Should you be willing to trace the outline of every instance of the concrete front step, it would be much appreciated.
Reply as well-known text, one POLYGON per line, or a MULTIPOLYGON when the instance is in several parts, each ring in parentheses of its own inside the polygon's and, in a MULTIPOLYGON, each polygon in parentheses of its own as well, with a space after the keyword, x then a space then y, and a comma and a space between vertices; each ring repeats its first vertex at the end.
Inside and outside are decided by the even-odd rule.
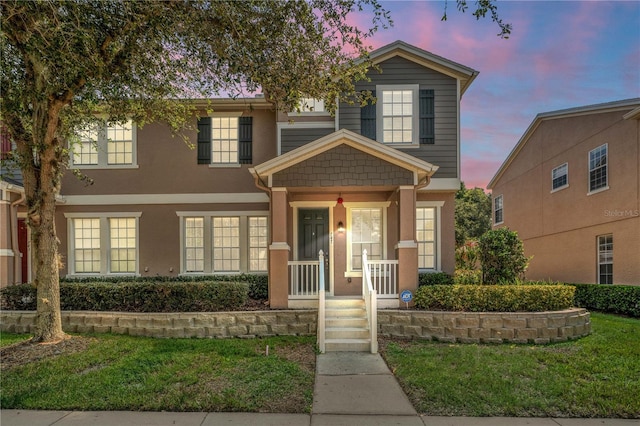
POLYGON ((341 327, 339 328, 326 328, 325 333, 326 339, 370 339, 370 334, 368 329, 361 328, 355 327, 341 327))
POLYGON ((366 318, 335 317, 325 317, 325 325, 327 329, 332 328, 355 328, 368 329, 368 322, 366 318))
POLYGON ((371 339, 325 339, 326 352, 369 352, 371 347, 371 339))

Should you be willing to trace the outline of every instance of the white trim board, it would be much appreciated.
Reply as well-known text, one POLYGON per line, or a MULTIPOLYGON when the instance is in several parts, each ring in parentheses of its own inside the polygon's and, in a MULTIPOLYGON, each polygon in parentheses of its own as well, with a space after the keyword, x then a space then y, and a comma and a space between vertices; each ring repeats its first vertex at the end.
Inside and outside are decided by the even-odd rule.
POLYGON ((269 203, 269 198, 267 193, 204 193, 200 194, 196 193, 186 194, 121 194, 99 195, 73 195, 63 196, 61 202, 65 205, 134 205, 157 204, 196 204, 217 203, 221 204, 236 203, 269 203))

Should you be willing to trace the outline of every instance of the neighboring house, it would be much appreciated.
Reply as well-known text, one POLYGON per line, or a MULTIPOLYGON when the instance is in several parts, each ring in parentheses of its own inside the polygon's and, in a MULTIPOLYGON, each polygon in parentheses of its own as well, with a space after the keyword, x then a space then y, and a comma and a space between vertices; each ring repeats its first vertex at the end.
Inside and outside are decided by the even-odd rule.
POLYGON ((382 304, 398 307, 398 295, 403 289, 417 290, 418 271, 454 271, 454 196, 460 185, 460 99, 478 73, 474 70, 400 41, 373 51, 371 57, 381 70, 368 73, 371 81, 357 83, 357 90, 373 90, 378 102, 364 107, 341 103, 334 118, 324 111, 323 103, 308 99, 301 113, 278 113, 264 97, 210 100, 213 113, 205 114, 205 102, 195 130, 187 134, 195 149, 173 136, 166 124, 154 123, 139 127, 134 123, 87 132, 75 146, 70 168, 76 168, 95 181, 89 187, 69 172, 64 176, 56 223, 63 263, 62 276, 78 277, 112 275, 164 276, 254 273, 268 274, 270 307, 314 306, 318 297, 317 269, 319 251, 323 249, 327 295, 361 295, 363 248, 384 277, 377 285, 382 304))
POLYGON ((578 283, 629 284, 640 284, 640 98, 625 100, 538 114, 518 143, 488 185, 493 195, 493 213, 494 227, 506 226, 518 233, 524 244, 525 254, 532 257, 526 278, 578 283))
POLYGON ((24 215, 17 212, 24 200, 24 192, 21 173, 17 171, 7 162, 13 147, 10 139, 4 127, 0 124, 0 287, 28 281, 28 266, 29 260, 26 255, 28 241, 24 215))

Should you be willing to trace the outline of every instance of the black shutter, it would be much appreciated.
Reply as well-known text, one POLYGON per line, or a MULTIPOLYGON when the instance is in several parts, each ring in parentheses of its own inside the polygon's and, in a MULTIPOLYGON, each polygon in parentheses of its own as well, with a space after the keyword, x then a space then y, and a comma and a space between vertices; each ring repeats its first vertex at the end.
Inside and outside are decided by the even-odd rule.
MULTIPOLYGON (((378 104, 373 104, 372 101, 369 101, 366 106, 361 108, 361 135, 362 135, 371 139, 376 140, 376 105, 378 104)), ((374 89, 371 93, 374 98, 376 94, 374 89)))
POLYGON ((420 144, 434 144, 435 140, 435 119, 434 96, 434 90, 430 89, 421 89, 419 92, 419 138, 420 144))
POLYGON ((238 154, 239 164, 252 164, 252 117, 239 117, 239 130, 238 134, 239 138, 238 154))
POLYGON ((200 117, 198 120, 198 134, 197 138, 198 164, 211 164, 211 117, 200 117))

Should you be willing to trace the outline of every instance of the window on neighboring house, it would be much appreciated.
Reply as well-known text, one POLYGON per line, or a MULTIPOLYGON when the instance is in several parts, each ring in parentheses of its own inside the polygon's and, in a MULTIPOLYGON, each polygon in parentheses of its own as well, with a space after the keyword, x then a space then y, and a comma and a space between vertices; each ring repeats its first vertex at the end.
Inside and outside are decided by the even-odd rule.
POLYGON ((606 189, 608 186, 607 153, 608 145, 604 144, 599 147, 589 152, 589 193, 600 189, 606 189))
POLYGON ((138 221, 141 213, 104 213, 89 215, 66 213, 69 223, 69 274, 97 274, 101 275, 112 274, 138 274, 138 221))
POLYGON ((418 207, 416 210, 416 239, 418 246, 418 269, 436 269, 437 265, 436 258, 437 254, 436 243, 436 207, 418 207))
POLYGON ((392 146, 405 147, 417 147, 421 144, 433 144, 435 140, 435 116, 434 89, 420 89, 418 85, 379 85, 371 93, 377 99, 376 103, 371 103, 361 108, 361 134, 367 137, 392 146))
POLYGON ((350 270, 355 271, 362 271, 362 253, 366 248, 368 260, 381 260, 383 257, 383 209, 377 208, 352 208, 349 210, 350 214, 350 232, 349 232, 351 251, 350 270))
POLYGON ((181 218, 181 225, 182 273, 189 274, 231 273, 250 272, 267 272, 267 262, 268 221, 266 216, 249 215, 251 213, 232 215, 222 215, 210 212, 197 216, 189 212, 177 212, 181 218))
POLYGON ((497 225, 503 223, 503 197, 504 196, 500 195, 494 198, 494 225, 497 225))
POLYGON ((208 164, 214 166, 237 166, 241 164, 251 164, 252 160, 252 117, 240 117, 241 113, 221 114, 210 117, 201 117, 198 121, 198 164, 208 164))
POLYGON ((552 170, 552 191, 558 190, 563 188, 568 187, 568 165, 569 164, 565 163, 557 167, 552 170))
POLYGON ((77 167, 121 167, 134 166, 136 162, 136 138, 135 126, 131 121, 121 124, 103 125, 82 130, 78 134, 78 140, 71 147, 73 153, 72 158, 72 166, 77 167))
POLYGON ((613 284, 613 234, 603 235, 597 237, 598 247, 598 284, 613 284))

